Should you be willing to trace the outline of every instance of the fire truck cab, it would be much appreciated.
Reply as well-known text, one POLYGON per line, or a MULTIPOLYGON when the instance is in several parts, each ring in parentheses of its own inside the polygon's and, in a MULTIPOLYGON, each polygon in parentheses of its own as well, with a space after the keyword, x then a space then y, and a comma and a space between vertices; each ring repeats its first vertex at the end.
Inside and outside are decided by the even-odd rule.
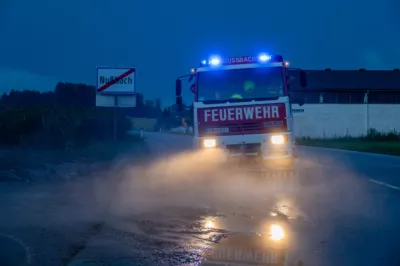
MULTIPOLYGON (((190 90, 194 93, 193 114, 193 131, 195 148, 206 150, 211 153, 219 154, 215 159, 225 163, 235 158, 256 158, 265 165, 292 167, 295 154, 295 141, 293 133, 294 126, 292 113, 289 80, 287 73, 288 63, 284 61, 282 56, 263 53, 257 56, 248 56, 225 58, 218 56, 212 56, 207 60, 203 60, 197 69, 192 69, 192 74, 187 76, 193 83, 190 90)), ((176 105, 182 105, 182 83, 179 77, 176 83, 176 105)), ((306 83, 305 71, 300 71, 300 83, 304 87, 306 83)))

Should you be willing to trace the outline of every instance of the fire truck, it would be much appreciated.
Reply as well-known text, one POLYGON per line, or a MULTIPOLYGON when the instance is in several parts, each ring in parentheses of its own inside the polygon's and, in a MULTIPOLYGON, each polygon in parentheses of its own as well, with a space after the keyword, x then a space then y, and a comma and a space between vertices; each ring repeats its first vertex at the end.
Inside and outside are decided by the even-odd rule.
MULTIPOLYGON (((252 159, 251 161, 258 162, 265 170, 272 166, 272 169, 292 169, 295 156, 295 141, 293 131, 294 126, 291 108, 292 103, 301 103, 292 101, 290 85, 291 80, 287 73, 288 63, 284 61, 282 56, 263 53, 255 56, 228 57, 212 56, 207 60, 203 60, 198 68, 192 70, 192 74, 179 77, 176 81, 176 106, 182 106, 182 81, 186 76, 192 84, 190 88, 194 95, 193 112, 193 125, 194 145, 196 149, 203 149, 210 153, 218 154, 215 159, 224 162, 252 159)), ((304 71, 299 70, 299 80, 302 87, 306 87, 306 76, 304 71)))

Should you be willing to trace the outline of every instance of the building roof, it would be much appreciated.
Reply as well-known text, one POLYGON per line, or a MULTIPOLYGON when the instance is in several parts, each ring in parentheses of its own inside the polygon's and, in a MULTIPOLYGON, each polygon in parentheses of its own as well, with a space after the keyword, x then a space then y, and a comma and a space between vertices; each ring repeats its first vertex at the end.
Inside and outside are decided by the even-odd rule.
MULTIPOLYGON (((400 71, 396 70, 383 71, 381 70, 304 70, 307 74, 307 89, 313 90, 336 89, 340 90, 344 89, 353 90, 361 89, 380 90, 400 90, 400 71)), ((299 83, 299 70, 293 69, 289 69, 289 76, 294 77, 292 84, 292 89, 302 89, 299 83)))

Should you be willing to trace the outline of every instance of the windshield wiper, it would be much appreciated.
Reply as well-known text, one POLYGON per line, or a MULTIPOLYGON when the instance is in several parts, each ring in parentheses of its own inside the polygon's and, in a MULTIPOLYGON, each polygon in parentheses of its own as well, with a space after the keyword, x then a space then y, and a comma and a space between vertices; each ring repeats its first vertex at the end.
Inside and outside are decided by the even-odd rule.
POLYGON ((229 103, 242 102, 259 101, 271 100, 275 100, 279 99, 279 96, 276 96, 272 97, 263 97, 259 98, 243 99, 233 99, 215 100, 209 100, 203 101, 203 104, 208 104, 225 103, 229 103))
POLYGON ((271 97, 262 97, 253 99, 251 100, 258 101, 273 100, 278 100, 280 96, 275 96, 271 97))
POLYGON ((210 104, 221 103, 225 103, 230 101, 228 100, 206 100, 201 102, 204 104, 210 104))

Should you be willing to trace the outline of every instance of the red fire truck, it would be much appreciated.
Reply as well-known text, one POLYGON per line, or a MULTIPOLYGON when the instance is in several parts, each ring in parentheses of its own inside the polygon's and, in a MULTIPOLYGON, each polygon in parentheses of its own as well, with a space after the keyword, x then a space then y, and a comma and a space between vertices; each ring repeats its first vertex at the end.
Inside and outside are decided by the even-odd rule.
MULTIPOLYGON (((263 165, 288 169, 292 169, 295 150, 295 145, 293 131, 293 118, 291 110, 292 99, 287 71, 288 64, 284 61, 282 56, 263 54, 256 56, 248 56, 225 58, 218 56, 212 56, 207 60, 203 60, 197 69, 192 69, 192 74, 187 76, 193 83, 190 90, 194 93, 193 114, 193 125, 194 143, 196 148, 212 151, 218 150, 218 155, 216 159, 226 162, 234 158, 254 158, 263 165)), ((183 76, 176 80, 176 104, 182 107, 182 80, 183 76)), ((306 77, 304 71, 300 71, 299 77, 301 86, 306 87, 306 77)))

